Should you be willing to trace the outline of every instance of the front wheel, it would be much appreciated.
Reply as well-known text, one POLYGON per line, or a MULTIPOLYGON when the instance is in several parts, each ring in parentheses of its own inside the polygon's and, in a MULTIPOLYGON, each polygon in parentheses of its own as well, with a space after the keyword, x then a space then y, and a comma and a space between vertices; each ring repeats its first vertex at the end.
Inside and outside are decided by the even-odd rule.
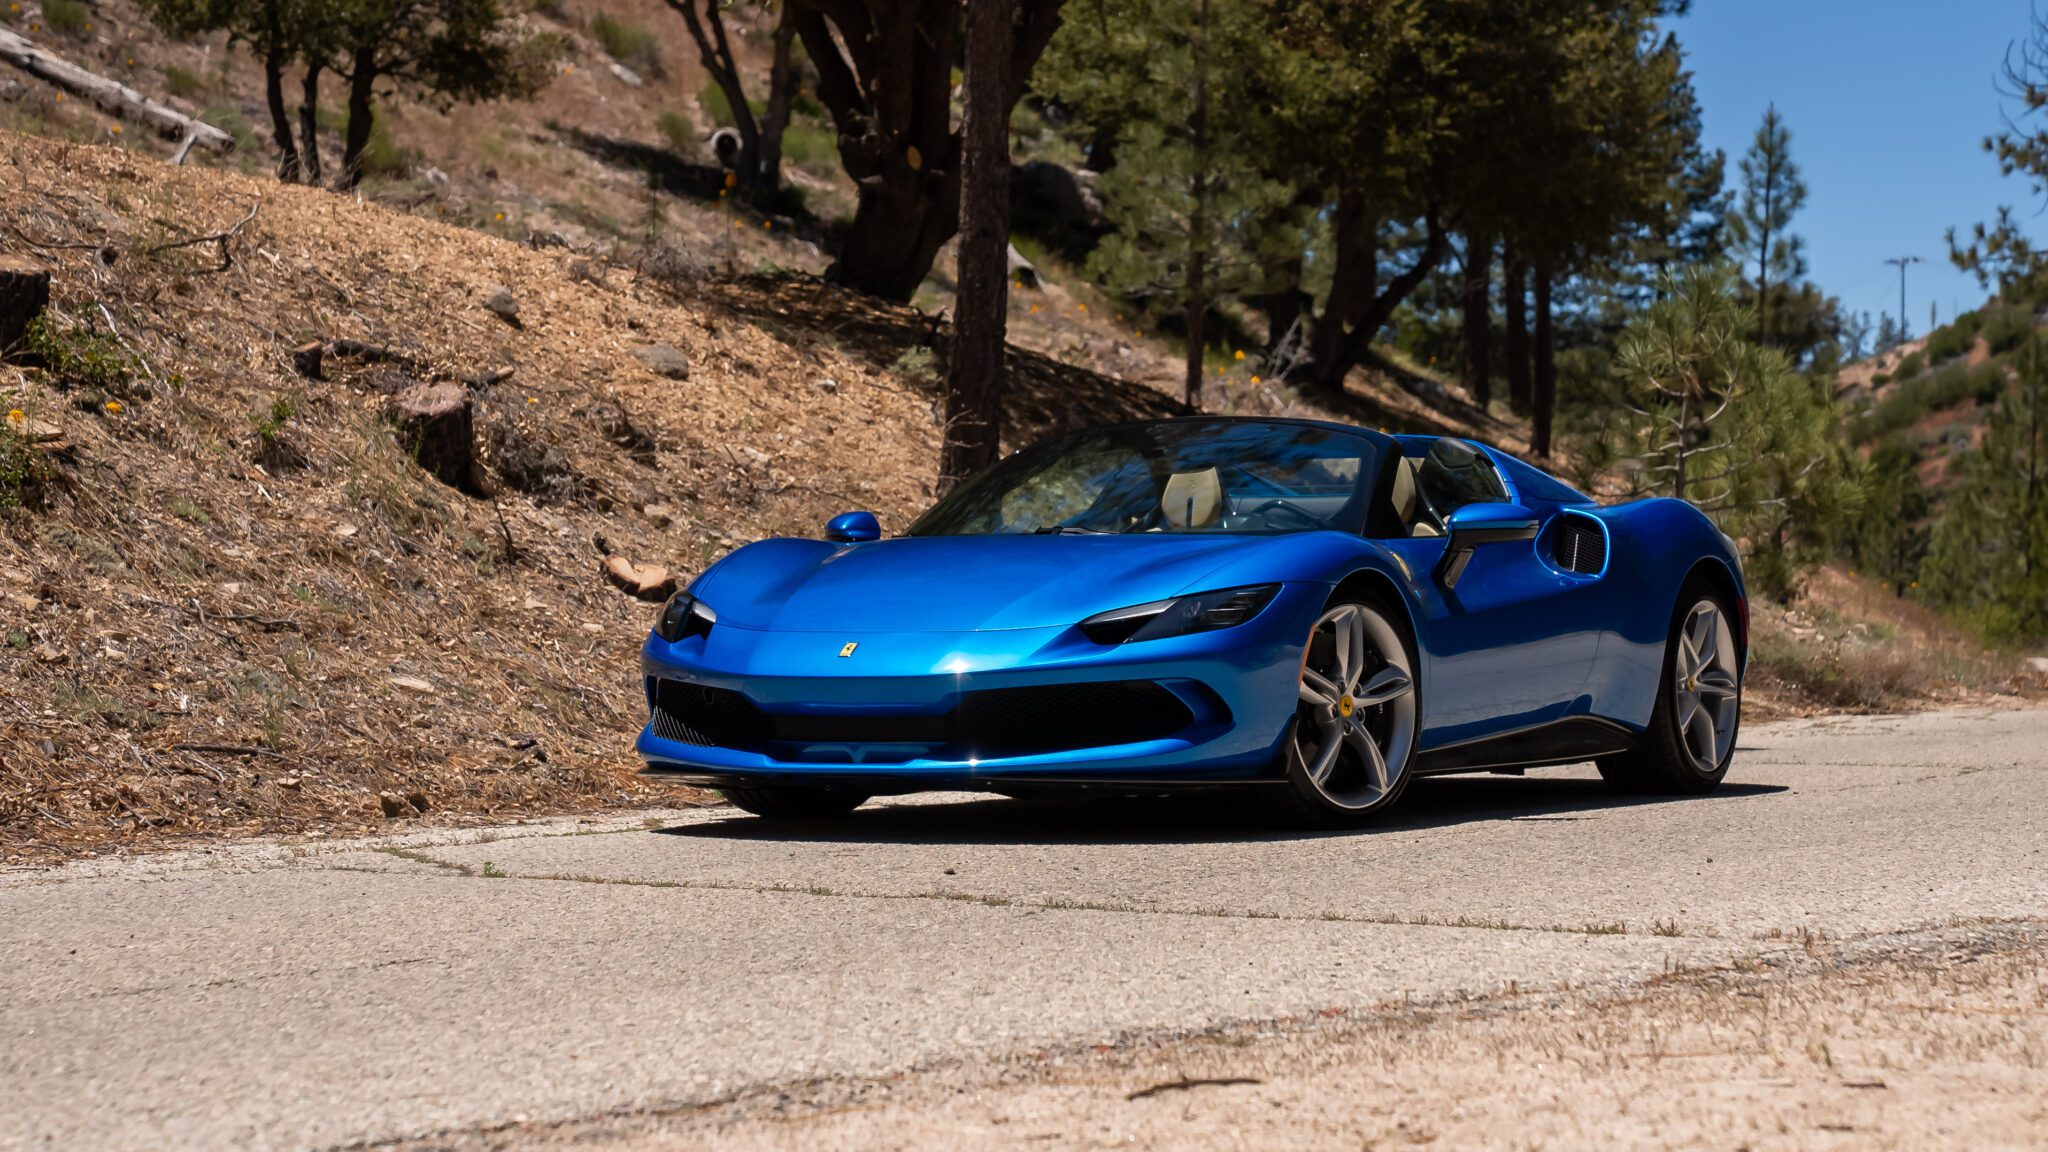
POLYGON ((1419 728, 1414 649, 1396 614, 1369 600, 1334 603, 1317 619, 1307 639, 1299 678, 1296 713, 1283 744, 1286 784, 1264 790, 1277 817, 1296 826, 1339 827, 1355 824, 1395 803, 1408 781, 1419 728))
POLYGON ((1730 625, 1728 609, 1720 593, 1694 585, 1681 596, 1667 645, 1664 671, 1650 724, 1632 751, 1596 761, 1603 779, 1623 791, 1671 794, 1703 794, 1720 785, 1732 760, 1740 720, 1741 662, 1730 625))
POLYGON ((797 786, 764 786, 745 788, 729 787, 720 790, 728 801, 745 811, 761 817, 798 819, 811 818, 829 818, 847 815, 871 798, 868 794, 797 786))

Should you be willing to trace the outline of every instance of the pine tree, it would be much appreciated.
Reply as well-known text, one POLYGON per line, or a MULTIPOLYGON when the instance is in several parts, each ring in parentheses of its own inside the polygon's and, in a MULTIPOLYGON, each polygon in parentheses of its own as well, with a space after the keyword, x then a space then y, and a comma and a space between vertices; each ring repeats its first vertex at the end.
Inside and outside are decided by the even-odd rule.
POLYGON ((1184 320, 1187 345, 1184 386, 1189 409, 1201 408, 1207 318, 1218 300, 1251 292, 1267 282, 1258 224, 1293 200, 1292 188, 1265 176, 1270 126, 1253 84, 1269 42, 1256 5, 1242 0, 1078 0, 1067 9, 1071 24, 1097 35, 1062 39, 1043 66, 1041 89, 1066 103, 1090 123, 1116 121, 1116 163, 1097 183, 1115 229, 1089 257, 1088 270, 1114 292, 1138 300, 1171 301, 1184 320))
POLYGON ((1825 543, 1826 529, 1862 502, 1861 465, 1841 434, 1841 418, 1829 381, 1796 373, 1782 352, 1757 346, 1747 339, 1754 317, 1737 295, 1735 271, 1724 265, 1687 269, 1661 284, 1658 302, 1630 321, 1615 362, 1625 402, 1639 419, 1635 438, 1644 494, 1667 494, 1692 501, 1742 542, 1752 584, 1775 595, 1789 593, 1795 550, 1825 543))
POLYGON ((1756 313, 1756 343, 1773 347, 1775 331, 1772 319, 1772 287, 1795 281, 1806 273, 1802 238, 1790 231, 1790 221, 1803 205, 1808 191, 1790 154, 1791 133, 1773 104, 1769 107, 1749 149, 1739 164, 1741 182, 1737 211, 1730 221, 1732 246, 1757 268, 1753 291, 1756 313))
POLYGON ((2016 385, 2000 399, 1981 445, 1967 454, 1935 528, 1925 564, 1921 565, 1923 589, 1933 598, 1958 610, 1994 638, 2028 642, 2048 635, 2048 354, 2039 335, 2029 338, 2016 358, 2016 385))

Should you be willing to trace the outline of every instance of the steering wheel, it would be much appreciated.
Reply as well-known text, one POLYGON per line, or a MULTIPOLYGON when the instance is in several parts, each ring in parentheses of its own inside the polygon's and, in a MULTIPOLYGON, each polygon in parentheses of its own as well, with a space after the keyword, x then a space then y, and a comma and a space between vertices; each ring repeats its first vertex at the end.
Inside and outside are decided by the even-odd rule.
POLYGON ((1250 515, 1264 516, 1269 510, 1285 512, 1296 517, 1307 526, 1314 528, 1325 528, 1329 526, 1325 519, 1298 506, 1283 498, 1272 498, 1250 510, 1250 515))

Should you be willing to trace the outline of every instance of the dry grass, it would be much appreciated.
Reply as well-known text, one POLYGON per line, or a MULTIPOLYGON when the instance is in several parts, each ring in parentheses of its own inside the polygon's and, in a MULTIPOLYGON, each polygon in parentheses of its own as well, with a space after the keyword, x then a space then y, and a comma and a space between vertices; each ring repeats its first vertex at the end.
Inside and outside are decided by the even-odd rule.
POLYGON ((1996 697, 2038 696, 2048 685, 2022 656, 1985 648, 1981 640, 1910 596, 1904 597, 1877 583, 1830 564, 1805 576, 1798 598, 1788 607, 1759 599, 1752 602, 1752 665, 1744 696, 1747 714, 1757 718, 1822 711, 1879 711, 1957 703, 1996 697))

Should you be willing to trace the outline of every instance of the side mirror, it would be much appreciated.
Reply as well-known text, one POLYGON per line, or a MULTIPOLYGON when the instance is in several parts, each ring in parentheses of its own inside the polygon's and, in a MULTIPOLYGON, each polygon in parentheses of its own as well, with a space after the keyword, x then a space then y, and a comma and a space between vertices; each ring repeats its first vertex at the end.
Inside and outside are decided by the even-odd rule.
POLYGON ((830 542, 843 544, 878 540, 882 534, 876 515, 867 511, 854 511, 841 514, 828 521, 825 530, 826 539, 830 542))
POLYGON ((1436 569, 1436 576, 1446 589, 1455 588, 1476 548, 1486 544, 1531 540, 1538 534, 1539 522, 1535 512, 1523 506, 1505 503, 1473 503, 1455 510, 1446 520, 1447 541, 1443 556, 1436 569))

